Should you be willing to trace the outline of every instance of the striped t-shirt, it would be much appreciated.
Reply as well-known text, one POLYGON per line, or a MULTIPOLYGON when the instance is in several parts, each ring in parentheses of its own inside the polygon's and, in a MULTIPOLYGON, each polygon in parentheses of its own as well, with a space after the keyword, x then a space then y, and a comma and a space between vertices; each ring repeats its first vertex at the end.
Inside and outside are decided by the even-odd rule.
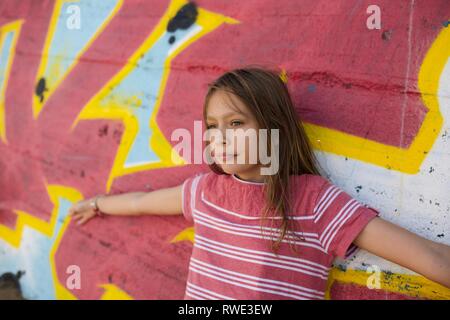
POLYGON ((245 181, 234 175, 210 173, 196 174, 183 182, 183 216, 194 225, 195 239, 189 267, 186 289, 184 299, 233 299, 246 300, 269 299, 324 299, 329 272, 336 257, 346 258, 358 249, 352 242, 371 219, 378 215, 378 211, 358 201, 322 176, 309 174, 291 176, 291 220, 290 233, 286 234, 276 255, 269 247, 273 239, 278 239, 277 233, 282 219, 276 217, 261 219, 265 198, 264 192, 265 182, 251 182, 245 181), (291 249, 292 242, 297 249, 297 253, 291 249))

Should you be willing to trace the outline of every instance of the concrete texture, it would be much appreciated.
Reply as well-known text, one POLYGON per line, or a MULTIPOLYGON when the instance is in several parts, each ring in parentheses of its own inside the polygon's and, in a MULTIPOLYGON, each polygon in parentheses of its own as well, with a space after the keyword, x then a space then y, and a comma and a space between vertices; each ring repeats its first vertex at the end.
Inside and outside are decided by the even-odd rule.
MULTIPOLYGON (((281 67, 284 71, 297 108, 328 178, 358 199, 380 210, 382 216, 432 240, 450 244, 450 61, 450 2, 446 0, 373 1, 283 0, 202 0, 197 2, 149 0, 56 1, 2 0, 0 6, 0 275, 15 276, 26 299, 179 299, 183 296, 193 235, 192 228, 180 217, 143 217, 94 219, 82 228, 76 228, 66 216, 71 203, 97 194, 152 190, 181 183, 188 176, 208 169, 204 166, 180 165, 172 161, 170 135, 175 128, 193 129, 193 120, 200 120, 206 84, 230 68, 253 63, 281 67), (365 10, 374 3, 381 8, 381 29, 369 30, 365 24, 370 15, 365 10), (72 265, 81 269, 81 288, 68 288, 72 265)), ((330 278, 327 299, 450 299, 449 290, 392 263, 362 251, 345 261, 337 261, 330 278), (372 275, 365 271, 375 265, 380 271, 378 290, 367 287, 372 275)))

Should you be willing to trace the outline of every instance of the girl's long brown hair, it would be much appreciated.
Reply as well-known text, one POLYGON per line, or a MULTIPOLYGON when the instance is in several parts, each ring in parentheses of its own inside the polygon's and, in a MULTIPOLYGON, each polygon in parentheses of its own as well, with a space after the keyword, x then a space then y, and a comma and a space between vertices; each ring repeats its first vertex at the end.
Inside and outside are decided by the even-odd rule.
MULTIPOLYGON (((277 252, 282 241, 286 234, 295 235, 290 232, 292 219, 288 219, 290 211, 290 186, 290 175, 312 174, 319 175, 318 164, 300 119, 296 113, 289 91, 280 71, 258 66, 248 66, 227 72, 208 85, 208 89, 205 99, 203 110, 203 116, 206 124, 208 102, 215 91, 221 90, 235 95, 249 108, 258 121, 260 129, 267 129, 268 137, 271 136, 270 129, 279 129, 279 169, 276 174, 265 176, 265 183, 264 187, 266 200, 266 204, 262 216, 262 220, 266 219, 270 211, 282 217, 278 240, 272 242, 271 249, 277 252)), ((209 168, 219 174, 225 174, 217 164, 213 163, 209 168)), ((268 139, 268 150, 270 150, 270 139, 268 139)))

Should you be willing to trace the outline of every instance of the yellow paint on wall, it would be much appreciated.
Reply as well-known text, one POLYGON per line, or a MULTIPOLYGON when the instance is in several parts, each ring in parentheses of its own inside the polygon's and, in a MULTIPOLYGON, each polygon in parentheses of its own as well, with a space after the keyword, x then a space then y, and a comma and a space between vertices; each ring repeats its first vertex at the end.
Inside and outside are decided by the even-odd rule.
POLYGON ((133 300, 133 297, 132 297, 127 293, 123 290, 113 284, 104 284, 99 286, 101 287, 105 290, 100 299, 101 300, 133 300))
MULTIPOLYGON (((15 229, 10 229, 3 225, 0 225, 0 238, 7 242, 11 246, 18 249, 20 247, 24 228, 25 226, 33 229, 41 233, 49 238, 53 236, 54 231, 60 205, 59 200, 60 197, 64 198, 73 203, 83 199, 82 195, 75 189, 58 185, 48 185, 44 178, 44 183, 50 199, 53 204, 52 212, 49 221, 45 221, 27 213, 19 210, 15 211, 18 216, 15 229)), ((59 280, 56 273, 55 260, 54 258, 62 237, 70 222, 71 219, 69 215, 65 220, 58 235, 56 235, 54 243, 49 256, 53 282, 55 286, 55 295, 57 299, 77 299, 59 280)))
POLYGON ((282 69, 280 74, 279 76, 281 80, 285 83, 289 82, 288 81, 288 78, 287 73, 285 69, 282 69))
POLYGON ((86 44, 84 48, 76 55, 72 64, 67 69, 63 75, 60 75, 60 70, 58 70, 58 62, 49 71, 49 75, 45 74, 49 60, 49 52, 56 30, 62 7, 63 7, 64 3, 75 3, 79 0, 56 0, 54 7, 42 53, 42 58, 36 76, 35 84, 43 77, 47 76, 51 79, 53 79, 51 87, 47 90, 45 102, 41 103, 39 97, 33 94, 33 104, 32 106, 34 119, 37 119, 45 103, 48 99, 72 70, 75 66, 80 57, 84 54, 91 45, 105 29, 114 16, 115 16, 122 6, 124 0, 118 0, 117 4, 110 14, 96 31, 86 44))
MULTIPOLYGON (((5 96, 12 64, 14 59, 14 54, 19 36, 23 20, 17 20, 10 23, 4 25, 0 27, 0 50, 4 47, 7 33, 13 32, 14 34, 12 41, 11 46, 8 53, 8 59, 5 70, 2 76, 3 76, 2 83, 0 83, 0 139, 4 144, 8 144, 6 133, 5 110, 5 96)), ((5 58, 1 56, 2 52, 0 51, 0 58, 5 58)))
MULTIPOLYGON (((49 256, 53 281, 55 288, 55 297, 59 300, 75 300, 78 298, 59 280, 56 270, 55 257, 63 236, 66 232, 67 228, 71 221, 71 217, 67 216, 54 242, 49 256)), ((52 229, 58 215, 60 204, 58 199, 63 198, 73 203, 75 203, 85 198, 76 189, 59 185, 46 185, 51 200, 54 205, 54 208, 51 215, 52 229)), ((131 296, 114 284, 102 284, 98 286, 105 290, 100 299, 105 300, 128 300, 133 299, 131 296)))
MULTIPOLYGON (((56 237, 51 250, 49 256, 53 281, 54 285, 56 299, 61 300, 75 300, 78 298, 60 282, 57 274, 56 269, 55 256, 60 244, 62 238, 71 220, 69 215, 64 221, 60 231, 56 237)), ((72 203, 76 203, 84 198, 82 194, 76 190, 76 189, 59 185, 48 185, 47 187, 48 193, 52 202, 54 205, 52 213, 52 217, 53 221, 57 216, 59 211, 60 204, 59 203, 59 199, 62 198, 66 199, 72 203)))
MULTIPOLYGON (((51 237, 53 233, 54 226, 56 222, 56 215, 53 211, 49 221, 42 220, 26 212, 19 210, 13 210, 17 215, 16 225, 14 229, 10 229, 4 225, 0 224, 0 238, 6 241, 10 245, 15 248, 19 248, 24 228, 26 226, 30 227, 49 237, 51 237)), ((47 185, 45 181, 45 185, 47 185)))
MULTIPOLYGON (((419 275, 414 275, 380 272, 380 287, 379 289, 394 293, 401 294, 413 297, 437 300, 446 300, 450 299, 450 289, 427 279, 419 275)), ((370 290, 367 285, 370 280, 369 277, 375 274, 360 270, 349 270, 343 271, 336 267, 333 267, 330 273, 326 293, 326 299, 331 299, 330 290, 333 284, 337 281, 341 283, 354 284, 367 287, 367 291, 370 290)))
POLYGON ((171 62, 177 55, 194 42, 217 28, 224 23, 239 23, 236 20, 199 8, 196 23, 201 26, 202 30, 180 46, 170 54, 166 60, 163 68, 164 70, 154 109, 149 123, 152 133, 150 140, 150 147, 162 161, 129 167, 124 166, 127 156, 138 131, 138 121, 132 112, 121 106, 114 105, 114 102, 107 106, 101 105, 101 101, 109 92, 109 87, 115 87, 131 72, 136 68, 137 60, 150 49, 165 31, 168 23, 172 17, 176 15, 180 8, 188 2, 184 0, 172 0, 168 8, 154 29, 143 43, 132 56, 126 66, 121 70, 91 99, 80 113, 70 129, 73 130, 79 121, 87 119, 111 119, 123 121, 125 128, 111 172, 106 185, 106 192, 109 192, 113 181, 117 177, 132 173, 151 169, 172 167, 185 164, 184 159, 179 156, 173 149, 171 145, 162 133, 156 121, 156 117, 164 94, 170 69, 171 62))
POLYGON ((194 233, 194 227, 190 227, 183 230, 174 237, 170 242, 171 243, 173 243, 181 241, 189 241, 193 243, 194 243, 195 234, 194 233))
POLYGON ((438 95, 438 89, 440 77, 450 55, 450 28, 443 29, 427 52, 419 72, 418 86, 421 93, 422 100, 428 111, 416 136, 408 149, 387 145, 332 129, 305 122, 305 129, 314 148, 323 151, 351 158, 381 166, 389 169, 411 174, 415 174, 419 172, 421 164, 432 147, 441 129, 443 121, 439 108, 438 95))

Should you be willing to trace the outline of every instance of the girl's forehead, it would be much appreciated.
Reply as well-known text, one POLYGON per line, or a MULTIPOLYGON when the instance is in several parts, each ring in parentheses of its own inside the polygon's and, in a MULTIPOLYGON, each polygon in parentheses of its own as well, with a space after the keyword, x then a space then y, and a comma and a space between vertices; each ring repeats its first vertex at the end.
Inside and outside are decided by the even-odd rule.
POLYGON ((231 93, 226 92, 219 90, 212 94, 209 100, 206 111, 207 118, 221 118, 227 115, 232 114, 238 114, 246 116, 250 116, 251 114, 250 110, 241 99, 235 95, 231 93))

